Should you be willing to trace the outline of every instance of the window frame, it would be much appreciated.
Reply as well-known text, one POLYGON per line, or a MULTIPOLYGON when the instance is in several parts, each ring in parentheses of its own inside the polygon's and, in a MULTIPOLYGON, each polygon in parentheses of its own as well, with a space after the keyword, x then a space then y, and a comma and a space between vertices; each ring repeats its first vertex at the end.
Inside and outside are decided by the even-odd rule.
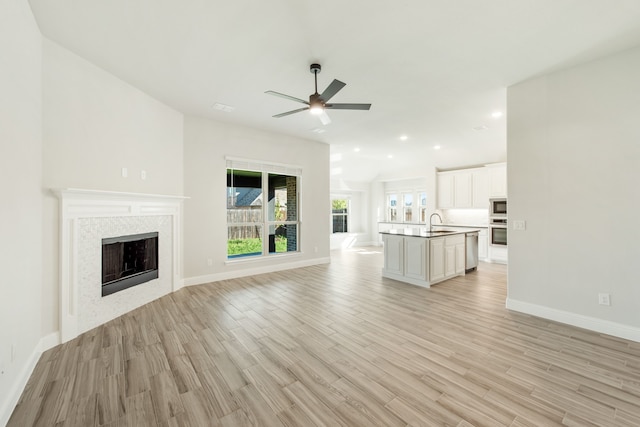
POLYGON ((386 195, 386 207, 387 221, 390 222, 400 222, 397 220, 398 216, 398 192, 388 192, 386 195), (395 206, 391 204, 392 196, 396 197, 395 198, 395 202, 396 202, 395 206), (392 211, 395 211, 395 215, 396 219, 395 221, 393 220, 392 211))
POLYGON ((348 233, 351 228, 351 198, 344 196, 331 196, 331 201, 332 205, 331 208, 331 234, 343 234, 348 233), (346 217, 346 231, 342 231, 338 232, 334 231, 334 218, 337 216, 342 216, 346 217), (346 213, 333 213, 333 200, 342 200, 346 201, 346 213))
MULTIPOLYGON (((261 211, 262 217, 261 222, 241 223, 230 223, 228 215, 225 224, 227 238, 225 242, 225 263, 231 263, 263 260, 269 258, 284 256, 293 256, 301 254, 301 231, 302 227, 301 210, 301 194, 302 168, 296 166, 241 159, 226 157, 225 180, 230 170, 240 170, 261 173, 261 180, 262 200, 261 211), (269 201, 269 174, 296 177, 296 192, 295 196, 296 210, 296 220, 286 220, 271 219, 269 208, 275 208, 275 194, 272 202, 269 201), (252 226, 259 225, 261 229, 262 252, 258 254, 230 257, 228 252, 229 232, 229 226, 252 226), (281 225, 291 225, 295 226, 296 251, 269 252, 269 238, 272 226, 275 234, 275 229, 281 225)), ((225 193, 227 213, 229 209, 229 187, 226 186, 225 193)))
POLYGON ((428 202, 428 192, 423 189, 397 189, 385 192, 386 218, 386 222, 395 223, 420 224, 426 223, 427 219, 426 217, 428 202), (411 204, 407 206, 405 200, 406 195, 411 197, 411 204), (407 211, 411 211, 411 221, 406 221, 407 211), (395 195, 396 206, 391 206, 391 200, 395 195), (395 210, 396 219, 392 220, 392 210, 395 210), (423 204, 420 196, 425 195, 423 204))

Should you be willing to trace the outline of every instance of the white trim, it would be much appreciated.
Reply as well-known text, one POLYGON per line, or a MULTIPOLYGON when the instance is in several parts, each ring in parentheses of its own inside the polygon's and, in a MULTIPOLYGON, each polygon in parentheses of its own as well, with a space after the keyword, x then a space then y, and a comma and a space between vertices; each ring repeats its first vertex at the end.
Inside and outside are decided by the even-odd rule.
POLYGON ((187 278, 183 279, 183 286, 191 286, 231 279, 250 276, 254 275, 274 272, 330 263, 330 257, 323 257, 309 260, 305 260, 283 264, 269 265, 247 269, 237 270, 187 278))
POLYGON ((60 342, 66 342, 76 337, 82 332, 78 323, 78 268, 76 264, 78 247, 78 220, 84 218, 133 217, 158 216, 172 216, 172 263, 171 292, 181 288, 182 261, 181 257, 182 203, 188 197, 169 195, 135 193, 69 188, 52 190, 60 199, 60 342))
POLYGON ((42 353, 60 344, 61 342, 60 336, 60 332, 56 331, 49 334, 44 337, 40 339, 40 349, 42 353))
POLYGON ((8 422, 18 402, 20 397, 24 390, 28 381, 32 374, 43 352, 59 344, 59 332, 54 332, 40 339, 30 355, 12 386, 9 388, 9 392, 3 402, 0 402, 0 426, 5 426, 8 422))
POLYGON ((513 299, 507 297, 506 304, 506 308, 515 311, 551 320, 597 332, 633 341, 640 342, 640 328, 635 327, 579 314, 556 309, 513 299))
POLYGON ((227 169, 251 170, 252 171, 278 173, 287 173, 292 175, 301 176, 302 174, 302 167, 298 165, 286 164, 260 160, 242 158, 238 158, 230 156, 225 156, 226 164, 227 169))
POLYGON ((248 263, 246 264, 265 262, 272 262, 279 259, 288 259, 302 256, 304 254, 301 252, 284 252, 282 253, 269 253, 267 254, 242 256, 235 258, 228 258, 228 255, 224 263, 224 264, 228 266, 248 263))

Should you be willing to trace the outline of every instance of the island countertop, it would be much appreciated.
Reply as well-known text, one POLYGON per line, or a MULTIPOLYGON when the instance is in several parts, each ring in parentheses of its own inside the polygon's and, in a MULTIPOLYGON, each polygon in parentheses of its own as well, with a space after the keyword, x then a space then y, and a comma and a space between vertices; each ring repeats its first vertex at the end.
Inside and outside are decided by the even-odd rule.
POLYGON ((456 230, 437 230, 429 231, 429 229, 423 228, 400 228, 396 229, 392 229, 378 232, 381 234, 396 235, 400 236, 413 237, 431 238, 448 236, 458 234, 464 234, 475 231, 480 231, 480 228, 476 229, 456 230))

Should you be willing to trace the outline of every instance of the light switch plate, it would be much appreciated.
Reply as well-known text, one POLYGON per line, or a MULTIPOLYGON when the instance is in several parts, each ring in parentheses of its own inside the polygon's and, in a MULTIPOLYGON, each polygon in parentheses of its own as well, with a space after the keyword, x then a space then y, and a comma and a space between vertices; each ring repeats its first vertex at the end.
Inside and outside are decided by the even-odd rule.
POLYGON ((516 230, 526 230, 526 221, 524 220, 514 220, 513 223, 513 229, 516 230))
POLYGON ((606 293, 600 293, 598 294, 599 304, 602 305, 609 306, 611 305, 610 298, 610 294, 606 293))

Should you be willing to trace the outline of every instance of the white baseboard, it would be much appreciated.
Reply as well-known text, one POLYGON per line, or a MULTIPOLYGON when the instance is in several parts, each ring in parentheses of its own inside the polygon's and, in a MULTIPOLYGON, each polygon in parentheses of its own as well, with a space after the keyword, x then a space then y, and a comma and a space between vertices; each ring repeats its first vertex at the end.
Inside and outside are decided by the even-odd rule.
POLYGON ((640 342, 640 328, 583 315, 520 301, 507 298, 506 303, 506 308, 515 311, 567 324, 589 330, 633 341, 640 342))
POLYGON ((193 277, 183 279, 183 286, 190 286, 231 279, 261 274, 310 266, 330 263, 330 257, 324 257, 322 258, 316 258, 309 260, 297 261, 284 264, 267 265, 239 270, 236 270, 193 277))
POLYGON ((56 331, 44 337, 40 341, 40 352, 44 352, 60 344, 61 342, 60 332, 56 331))
POLYGON ((41 338, 24 365, 18 376, 15 380, 8 394, 0 403, 0 426, 5 426, 8 422, 14 409, 17 404, 24 389, 33 372, 33 371, 43 352, 59 344, 60 342, 60 336, 59 332, 55 332, 41 338))

